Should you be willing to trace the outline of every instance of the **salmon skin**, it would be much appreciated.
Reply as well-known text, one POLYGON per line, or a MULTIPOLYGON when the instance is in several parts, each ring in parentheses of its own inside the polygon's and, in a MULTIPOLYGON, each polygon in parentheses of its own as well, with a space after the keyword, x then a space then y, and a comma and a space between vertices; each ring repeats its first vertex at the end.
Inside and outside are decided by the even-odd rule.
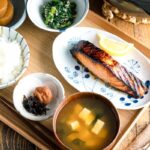
POLYGON ((110 84, 112 86, 132 96, 132 97, 139 98, 143 97, 148 91, 148 89, 146 85, 137 77, 132 73, 130 72, 123 66, 118 62, 112 58, 109 54, 102 50, 97 47, 93 44, 88 41, 81 40, 70 49, 71 54, 84 66, 92 73, 105 82, 110 84))

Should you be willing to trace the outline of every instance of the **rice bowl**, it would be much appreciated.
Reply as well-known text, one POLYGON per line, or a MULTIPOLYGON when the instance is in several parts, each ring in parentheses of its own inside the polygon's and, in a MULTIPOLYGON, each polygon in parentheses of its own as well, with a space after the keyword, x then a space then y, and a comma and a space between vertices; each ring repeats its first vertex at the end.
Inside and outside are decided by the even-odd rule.
POLYGON ((2 89, 11 85, 17 81, 25 71, 27 68, 29 64, 29 60, 30 56, 29 49, 27 44, 23 37, 17 32, 9 28, 5 27, 0 27, 0 66, 0 89, 2 89))

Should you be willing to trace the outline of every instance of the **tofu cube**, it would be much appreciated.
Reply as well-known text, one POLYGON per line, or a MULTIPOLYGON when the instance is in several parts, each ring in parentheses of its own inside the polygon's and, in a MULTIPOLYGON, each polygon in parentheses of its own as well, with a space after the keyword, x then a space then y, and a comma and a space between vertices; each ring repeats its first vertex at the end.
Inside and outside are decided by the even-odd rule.
POLYGON ((91 112, 86 119, 85 122, 86 125, 88 126, 92 123, 95 118, 95 117, 91 112))
POLYGON ((73 107, 73 111, 69 117, 67 122, 70 126, 70 123, 75 121, 76 119, 77 121, 78 115, 81 111, 83 108, 80 104, 76 104, 74 108, 73 107))
POLYGON ((79 118, 83 120, 83 121, 87 121, 86 120, 91 113, 91 111, 89 109, 85 108, 83 108, 81 112, 79 114, 79 118))
POLYGON ((70 125, 72 130, 77 130, 79 127, 80 126, 78 121, 72 121, 74 122, 69 122, 70 125))
POLYGON ((75 104, 77 105, 74 107, 74 113, 77 114, 80 112, 82 112, 80 111, 84 108, 79 104, 75 104))
POLYGON ((79 114, 79 118, 83 120, 84 121, 86 125, 90 125, 94 119, 95 117, 92 112, 88 109, 87 108, 83 108, 81 112, 79 114))
POLYGON ((104 126, 105 123, 99 119, 98 119, 95 124, 91 131, 93 131, 91 132, 95 134, 98 135, 104 126))

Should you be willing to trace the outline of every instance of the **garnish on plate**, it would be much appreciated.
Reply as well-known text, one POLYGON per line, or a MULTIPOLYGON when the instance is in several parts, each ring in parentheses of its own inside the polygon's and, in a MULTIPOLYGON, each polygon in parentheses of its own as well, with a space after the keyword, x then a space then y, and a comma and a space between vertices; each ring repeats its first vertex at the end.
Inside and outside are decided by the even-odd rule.
POLYGON ((54 29, 63 29, 70 26, 71 25, 72 25, 76 15, 76 4, 73 2, 68 1, 70 0, 52 0, 48 2, 42 6, 42 10, 41 12, 44 23, 48 26, 54 29))
POLYGON ((24 108, 30 113, 34 114, 35 115, 41 115, 45 114, 46 116, 46 111, 48 110, 44 104, 40 102, 38 98, 34 96, 31 96, 27 98, 28 97, 24 96, 23 103, 24 108))
POLYGON ((45 104, 46 105, 50 103, 52 99, 53 98, 52 93, 48 87, 44 86, 42 87, 37 87, 34 92, 33 95, 39 99, 41 103, 45 104))
POLYGON ((51 90, 48 87, 44 86, 42 87, 37 87, 33 93, 33 97, 32 95, 28 97, 24 96, 23 101, 23 105, 26 110, 30 113, 34 114, 35 115, 41 115, 45 114, 46 115, 47 110, 50 110, 47 108, 46 107, 51 101, 53 97, 52 94, 51 90))
POLYGON ((97 35, 99 39, 99 44, 100 48, 108 53, 113 56, 122 56, 126 55, 129 51, 131 51, 134 46, 132 43, 126 43, 122 42, 112 39, 105 37, 101 34, 97 34, 97 35))

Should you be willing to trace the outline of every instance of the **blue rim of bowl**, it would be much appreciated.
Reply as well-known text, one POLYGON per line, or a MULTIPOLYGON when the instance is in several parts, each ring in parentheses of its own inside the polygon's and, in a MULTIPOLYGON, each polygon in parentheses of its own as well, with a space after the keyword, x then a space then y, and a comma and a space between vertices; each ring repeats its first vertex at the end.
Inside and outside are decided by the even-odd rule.
POLYGON ((5 83, 1 84, 0 85, 0 89, 3 89, 7 87, 12 85, 17 82, 20 78, 25 72, 26 71, 28 66, 29 66, 30 56, 30 50, 28 45, 26 41, 21 34, 13 29, 8 27, 0 26, 1 29, 2 27, 2 31, 4 27, 5 29, 9 30, 9 35, 8 39, 10 39, 10 33, 11 31, 16 33, 15 38, 16 39, 18 35, 20 36, 21 40, 20 39, 21 43, 20 41, 19 46, 22 42, 23 40, 25 43, 25 45, 23 49, 22 50, 23 52, 26 48, 27 50, 27 52, 25 56, 26 56, 24 59, 24 61, 25 65, 23 65, 20 71, 17 76, 13 79, 5 83))
POLYGON ((34 19, 30 17, 29 11, 30 5, 31 0, 27 0, 27 13, 32 23, 38 27, 39 28, 46 31, 53 32, 63 32, 67 30, 68 29, 73 28, 80 24, 84 19, 88 13, 89 9, 89 0, 84 0, 85 5, 85 9, 83 13, 81 18, 80 18, 79 22, 76 23, 72 26, 68 27, 65 29, 57 29, 47 28, 47 29, 40 26, 36 21, 35 19, 34 21, 34 19))
POLYGON ((11 28, 15 30, 21 26, 25 20, 27 15, 26 9, 26 5, 28 0, 24 0, 25 6, 24 11, 22 16, 18 21, 16 24, 12 25, 9 26, 9 25, 5 27, 11 28))
POLYGON ((25 8, 25 10, 22 17, 20 19, 17 23, 10 27, 11 28, 15 30, 21 26, 25 20, 27 15, 26 10, 25 8))

